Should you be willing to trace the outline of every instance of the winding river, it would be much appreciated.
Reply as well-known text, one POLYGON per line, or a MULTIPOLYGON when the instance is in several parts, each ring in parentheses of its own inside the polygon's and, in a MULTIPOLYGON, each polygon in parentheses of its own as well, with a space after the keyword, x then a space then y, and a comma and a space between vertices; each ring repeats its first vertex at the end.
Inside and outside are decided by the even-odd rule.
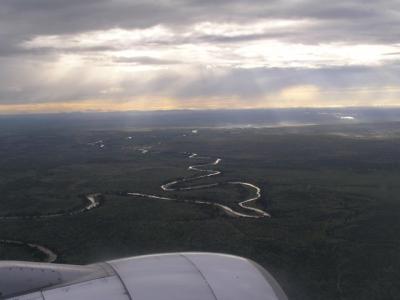
MULTIPOLYGON (((135 197, 143 197, 149 199, 154 199, 166 201, 174 201, 188 203, 193 203, 201 205, 213 206, 219 208, 228 215, 233 217, 250 218, 259 218, 270 217, 270 214, 264 210, 251 205, 261 198, 261 189, 252 183, 236 181, 226 182, 231 185, 240 185, 246 188, 254 191, 254 195, 238 203, 238 206, 244 211, 238 211, 226 205, 209 201, 177 199, 164 196, 134 192, 129 192, 125 195, 135 197)), ((187 177, 169 182, 160 186, 161 190, 165 192, 170 192, 185 191, 210 188, 218 186, 222 183, 199 184, 197 185, 189 184, 195 181, 220 175, 221 171, 210 169, 210 167, 214 167, 220 164, 222 160, 220 157, 208 163, 197 164, 188 166, 188 170, 198 172, 200 175, 192 177, 187 177)), ((72 216, 87 212, 99 207, 101 204, 100 198, 102 197, 102 193, 94 193, 86 195, 86 205, 62 212, 31 215, 12 215, 0 216, 0 220, 13 220, 42 219, 66 216, 72 216)), ((9 245, 25 246, 35 251, 41 252, 46 257, 44 262, 54 262, 58 257, 56 253, 44 246, 37 244, 27 242, 4 239, 0 239, 0 244, 9 245)), ((190 159, 212 159, 209 157, 202 157, 195 153, 186 153, 190 159)), ((95 145, 99 144, 104 145, 102 141, 95 141, 95 145)))
MULTIPOLYGON (((9 216, 4 216, 0 217, 0 220, 15 220, 38 219, 53 218, 57 217, 66 216, 71 216, 79 214, 93 209, 101 205, 100 204, 99 197, 102 195, 98 193, 96 194, 92 194, 86 195, 87 203, 84 207, 74 209, 67 212, 57 213, 53 213, 38 215, 9 216)), ((0 239, 0 244, 6 245, 26 246, 34 252, 40 252, 46 258, 42 261, 50 263, 57 261, 58 256, 55 252, 45 246, 33 243, 26 242, 14 240, 4 239, 0 239)))
POLYGON ((58 217, 65 216, 73 216, 82 213, 86 212, 100 206, 100 202, 99 197, 101 197, 101 193, 96 193, 94 194, 90 194, 85 196, 87 202, 84 207, 79 207, 63 212, 50 213, 31 215, 18 215, 0 216, 0 220, 14 220, 35 219, 42 219, 58 217))
MULTIPOLYGON (((189 200, 183 200, 148 194, 137 193, 133 192, 127 194, 131 196, 138 196, 153 199, 193 203, 218 207, 230 216, 248 218, 257 218, 270 217, 270 214, 261 209, 250 206, 250 204, 255 202, 261 198, 261 189, 257 186, 253 184, 245 182, 228 182, 228 184, 235 185, 241 185, 247 188, 253 189, 255 192, 255 196, 240 202, 238 204, 241 208, 248 211, 245 213, 235 210, 228 206, 219 203, 197 200, 193 201, 189 200)), ((204 174, 194 177, 180 179, 172 181, 161 186, 162 190, 167 192, 178 191, 185 191, 215 187, 219 185, 219 183, 215 183, 198 185, 193 185, 186 187, 177 187, 178 185, 195 181, 204 178, 216 176, 222 173, 220 171, 203 167, 216 166, 222 161, 221 157, 217 159, 209 163, 190 165, 187 170, 200 172, 204 174)), ((188 158, 193 159, 198 158, 207 159, 210 157, 201 157, 196 153, 191 153, 188 158)))
POLYGON ((37 244, 20 241, 3 239, 1 241, 0 239, 0 244, 9 245, 21 246, 25 246, 31 249, 31 250, 35 252, 39 252, 45 256, 45 259, 42 260, 45 262, 51 263, 57 260, 58 256, 57 254, 48 248, 44 246, 37 244))

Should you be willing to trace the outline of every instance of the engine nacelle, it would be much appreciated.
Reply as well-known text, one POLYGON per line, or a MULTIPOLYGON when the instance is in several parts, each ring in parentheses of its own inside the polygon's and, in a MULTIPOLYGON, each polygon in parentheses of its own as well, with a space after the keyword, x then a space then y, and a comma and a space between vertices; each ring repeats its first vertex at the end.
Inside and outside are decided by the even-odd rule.
POLYGON ((174 253, 166 254, 140 256, 84 266, 65 265, 42 263, 10 262, 0 262, 0 299, 31 300, 65 300, 69 299, 80 300, 111 300, 233 300, 286 300, 286 296, 278 284, 268 272, 253 261, 240 257, 222 254, 204 253, 174 253))

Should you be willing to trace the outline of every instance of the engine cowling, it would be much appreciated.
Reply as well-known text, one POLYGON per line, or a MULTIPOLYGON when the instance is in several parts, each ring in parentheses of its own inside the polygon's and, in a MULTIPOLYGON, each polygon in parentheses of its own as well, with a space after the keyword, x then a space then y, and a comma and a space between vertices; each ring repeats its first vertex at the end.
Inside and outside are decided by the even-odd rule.
POLYGON ((0 262, 0 285, 1 299, 30 300, 64 300, 71 299, 78 300, 82 299, 145 300, 286 300, 286 296, 274 278, 264 269, 253 261, 232 255, 208 253, 174 253, 140 256, 117 260, 85 266, 63 265, 42 263, 0 262))

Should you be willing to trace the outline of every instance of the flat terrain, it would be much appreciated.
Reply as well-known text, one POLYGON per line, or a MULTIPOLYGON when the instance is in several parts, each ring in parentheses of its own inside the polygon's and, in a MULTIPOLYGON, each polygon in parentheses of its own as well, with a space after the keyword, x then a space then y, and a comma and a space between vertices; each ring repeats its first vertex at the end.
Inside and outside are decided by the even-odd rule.
POLYGON ((20 241, 21 245, 0 243, 0 259, 47 260, 42 252, 25 244, 32 243, 46 247, 58 255, 56 262, 84 264, 102 260, 148 253, 183 251, 202 251, 225 252, 249 257, 270 270, 282 285, 290 299, 400 299, 400 255, 400 137, 399 122, 368 125, 333 125, 280 128, 222 128, 118 129, 69 128, 62 129, 20 127, 0 131, 0 240, 20 241), (261 197, 250 206, 268 212, 272 217, 251 218, 231 216, 217 206, 195 203, 199 201, 221 204, 241 213, 249 213, 237 204, 256 195, 255 189, 229 184, 237 181, 251 183, 261 189, 261 197), (222 171, 217 175, 186 182, 180 180, 210 173, 187 169, 190 165, 207 164, 202 168, 222 171), (96 208, 72 214, 88 205, 87 195, 94 195, 99 203, 96 208), (161 186, 179 180, 174 191, 162 191, 161 186), (171 199, 175 201, 128 195, 138 193, 171 199), (204 189, 184 190, 178 188, 217 184, 204 189), (218 158, 222 159, 217 165, 210 165, 218 158), (188 157, 197 152, 198 157, 188 157))

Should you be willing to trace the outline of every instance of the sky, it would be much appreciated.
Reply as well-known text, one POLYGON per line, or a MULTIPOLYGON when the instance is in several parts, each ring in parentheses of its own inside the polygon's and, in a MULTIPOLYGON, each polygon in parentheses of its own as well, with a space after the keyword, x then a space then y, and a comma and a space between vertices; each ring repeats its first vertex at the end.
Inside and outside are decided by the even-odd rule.
POLYGON ((0 6, 0 114, 42 112, 153 110, 184 109, 220 109, 308 107, 377 106, 400 106, 400 2, 396 0, 376 0, 372 1, 346 0, 169 0, 149 1, 127 0, 2 0, 0 6))

